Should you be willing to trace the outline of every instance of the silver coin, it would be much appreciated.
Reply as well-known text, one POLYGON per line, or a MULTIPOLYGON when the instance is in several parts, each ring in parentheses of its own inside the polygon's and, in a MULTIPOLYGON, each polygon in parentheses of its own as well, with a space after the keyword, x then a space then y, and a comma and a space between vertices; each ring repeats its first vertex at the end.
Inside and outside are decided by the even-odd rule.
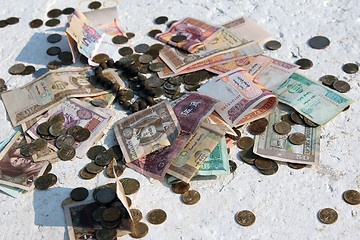
POLYGON ((66 128, 64 127, 65 126, 59 123, 58 123, 51 125, 49 128, 49 133, 53 136, 57 137, 66 133, 66 128))
POLYGON ((57 137, 57 138, 55 142, 56 147, 60 148, 59 149, 64 147, 65 146, 72 146, 75 142, 75 141, 74 137, 68 134, 64 134, 57 137))

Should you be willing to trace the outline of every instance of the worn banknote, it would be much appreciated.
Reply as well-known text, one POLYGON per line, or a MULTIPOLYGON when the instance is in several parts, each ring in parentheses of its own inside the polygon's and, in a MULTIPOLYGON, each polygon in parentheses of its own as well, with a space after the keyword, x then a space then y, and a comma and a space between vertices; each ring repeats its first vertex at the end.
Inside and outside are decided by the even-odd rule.
POLYGON ((313 81, 306 77, 296 73, 290 75, 292 76, 274 91, 274 95, 283 103, 290 106, 312 121, 320 125, 324 125, 331 120, 345 108, 351 104, 353 100, 343 94, 338 92, 318 83, 313 81))

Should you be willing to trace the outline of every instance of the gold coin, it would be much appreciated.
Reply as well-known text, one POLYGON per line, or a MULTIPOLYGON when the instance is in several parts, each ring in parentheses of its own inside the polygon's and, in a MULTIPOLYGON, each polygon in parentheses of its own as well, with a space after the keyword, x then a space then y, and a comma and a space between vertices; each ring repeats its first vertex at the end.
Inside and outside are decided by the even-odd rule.
POLYGON ((275 132, 276 132, 281 135, 285 135, 289 133, 290 133, 291 129, 291 125, 288 123, 284 121, 283 121, 276 123, 274 126, 274 128, 275 132))
POLYGON ((295 125, 297 124, 292 121, 290 115, 292 114, 286 114, 282 116, 282 120, 285 122, 289 123, 291 125, 295 125))
POLYGON ((329 208, 325 208, 321 210, 320 210, 318 214, 318 217, 320 221, 326 224, 330 224, 334 223, 338 219, 338 215, 336 211, 333 209, 329 208))
POLYGON ((108 59, 109 61, 109 56, 106 54, 101 53, 96 55, 95 55, 92 60, 96 63, 106 62, 108 59))
POLYGON ((130 195, 135 193, 139 190, 140 186, 140 184, 136 179, 128 178, 122 178, 124 179, 120 179, 120 181, 122 184, 124 189, 125 195, 130 195))
POLYGON ((242 226, 252 226, 250 225, 254 224, 256 218, 254 214, 250 211, 246 210, 245 210, 238 212, 236 215, 236 221, 242 226))
POLYGON ((252 122, 251 123, 248 128, 249 132, 254 135, 259 135, 263 133, 265 131, 268 124, 268 120, 265 118, 261 118, 257 120, 252 122))
POLYGON ((241 137, 237 142, 237 146, 242 149, 247 149, 251 148, 254 144, 254 140, 250 137, 241 137))
POLYGON ((182 194, 182 200, 185 204, 190 205, 196 204, 200 199, 200 193, 194 190, 190 190, 182 194))
POLYGON ((255 163, 255 166, 260 170, 269 170, 275 168, 275 165, 278 165, 272 160, 261 157, 257 157, 254 163, 255 163))
POLYGON ((142 218, 142 214, 140 210, 136 209, 130 209, 130 211, 132 218, 135 223, 140 221, 142 218))
POLYGON ((161 224, 167 219, 167 215, 166 212, 160 209, 157 209, 150 211, 147 216, 149 222, 156 225, 161 224))
POLYGON ((142 238, 146 236, 148 232, 149 228, 148 227, 145 223, 141 222, 138 222, 134 224, 134 231, 129 235, 132 236, 134 238, 142 238))
POLYGON ((343 193, 343 197, 346 202, 352 205, 358 205, 360 202, 360 193, 358 191, 354 190, 348 190, 343 193))
POLYGON ((289 136, 289 140, 292 144, 297 145, 301 145, 305 143, 306 142, 306 138, 304 134, 300 133, 294 133, 290 135, 289 136))
POLYGON ((190 186, 190 184, 182 181, 177 183, 172 184, 171 188, 174 193, 178 194, 182 194, 189 190, 190 186))

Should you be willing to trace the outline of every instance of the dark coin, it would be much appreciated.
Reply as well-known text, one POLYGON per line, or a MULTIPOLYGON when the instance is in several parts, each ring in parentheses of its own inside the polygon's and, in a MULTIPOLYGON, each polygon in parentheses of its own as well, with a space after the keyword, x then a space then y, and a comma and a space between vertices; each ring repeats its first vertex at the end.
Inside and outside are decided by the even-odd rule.
MULTIPOLYGON (((61 63, 64 65, 69 65, 73 64, 73 57, 69 55, 67 55, 61 58, 61 63)), ((61 53, 58 55, 59 56, 61 53)))
MULTIPOLYGON (((150 63, 153 59, 153 58, 152 56, 148 54, 143 54, 145 55, 141 55, 139 58, 139 62, 145 64, 146 64, 150 63)), ((149 67, 150 69, 150 66, 149 67)))
POLYGON ((56 60, 52 61, 47 64, 47 66, 50 70, 54 70, 58 69, 62 67, 62 63, 56 60))
POLYGON ((177 20, 173 20, 167 23, 167 27, 170 28, 173 24, 177 22, 177 20))
POLYGON ((304 134, 300 133, 294 133, 290 135, 289 136, 289 140, 292 144, 297 145, 301 145, 305 143, 306 142, 306 138, 304 134))
POLYGON ((96 145, 92 147, 88 150, 87 155, 91 160, 95 160, 96 156, 100 153, 106 151, 106 148, 104 146, 96 145))
POLYGON ((148 34, 149 36, 154 38, 157 34, 162 33, 162 31, 157 29, 154 29, 148 32, 148 34))
POLYGON ((246 210, 245 210, 238 212, 236 215, 236 221, 242 226, 250 226, 254 224, 256 219, 255 215, 250 211, 246 210))
POLYGON ((66 145, 60 149, 58 153, 59 156, 61 160, 66 161, 71 160, 75 157, 76 151, 73 147, 69 146, 66 146, 66 145))
POLYGON ((6 21, 4 20, 0 20, 0 28, 3 28, 7 26, 8 25, 6 21))
POLYGON ((343 197, 346 202, 352 205, 356 205, 360 204, 360 193, 358 191, 354 190, 348 190, 343 193, 343 197))
POLYGON ((111 147, 110 146, 109 151, 113 153, 114 156, 116 161, 119 163, 124 163, 122 162, 123 160, 123 154, 119 145, 115 145, 111 147))
POLYGON ((164 90, 163 89, 159 87, 160 88, 153 88, 154 92, 154 96, 152 97, 157 98, 158 98, 162 96, 163 96, 164 92, 164 90))
POLYGON ((124 189, 125 195, 130 195, 135 193, 139 190, 140 186, 140 184, 136 179, 128 178, 122 178, 124 179, 120 179, 120 183, 121 182, 124 189))
POLYGON ((165 211, 160 209, 155 209, 151 211, 150 211, 147 216, 148 221, 152 224, 156 225, 161 224, 166 221, 167 217, 167 215, 165 211))
POLYGON ((62 10, 58 9, 54 9, 50 10, 48 13, 47 11, 47 16, 50 18, 56 18, 62 15, 62 10))
POLYGON ((133 49, 132 49, 129 47, 122 47, 124 48, 120 48, 118 51, 118 52, 121 56, 125 56, 133 54, 133 49))
POLYGON ((114 163, 109 164, 107 167, 106 171, 106 175, 111 178, 115 178, 114 172, 114 170, 117 177, 118 177, 122 175, 125 169, 126 168, 122 165, 117 164, 113 162, 114 163))
POLYGON ((0 79, 0 87, 4 87, 5 85, 5 80, 1 78, 0 79))
POLYGON ((43 175, 41 176, 36 179, 34 183, 35 187, 36 188, 40 190, 45 190, 52 186, 56 183, 57 179, 56 175, 49 173, 51 174, 43 175))
POLYGON ((7 86, 5 85, 0 87, 0 92, 5 92, 7 90, 7 86))
POLYGON ((122 65, 126 66, 134 64, 135 62, 136 61, 134 56, 130 55, 127 55, 119 59, 119 61, 122 65))
POLYGON ((28 143, 30 144, 25 144, 21 146, 20 151, 20 152, 23 156, 28 157, 36 153, 37 149, 36 151, 36 145, 33 143, 28 143))
POLYGON ((49 133, 53 136, 57 137, 66 133, 66 129, 65 126, 60 123, 54 123, 56 124, 52 124, 49 128, 49 133))
POLYGON ((79 128, 81 129, 76 130, 73 135, 73 137, 74 137, 76 141, 81 142, 83 142, 89 139, 91 134, 91 133, 88 129, 84 128, 79 128))
POLYGON ((64 209, 65 206, 71 204, 75 202, 70 198, 72 197, 67 197, 69 198, 64 199, 61 204, 62 208, 64 209))
POLYGON ((195 72, 193 73, 187 74, 184 78, 184 82, 189 85, 194 85, 199 83, 200 81, 200 76, 195 72))
POLYGON ((90 173, 97 174, 104 170, 104 167, 102 166, 100 166, 93 162, 90 163, 85 166, 86 170, 90 173))
POLYGON ((234 173, 236 171, 237 167, 236 163, 234 161, 230 160, 229 159, 230 173, 234 173))
POLYGON ((337 91, 341 93, 345 93, 349 91, 350 90, 350 86, 347 82, 340 80, 333 82, 333 88, 337 91))
POLYGON ((204 70, 199 70, 201 71, 194 72, 197 74, 200 81, 204 81, 205 80, 210 76, 208 71, 204 70))
POLYGON ((165 69, 166 65, 165 64, 160 62, 155 62, 157 63, 153 63, 149 65, 149 69, 154 72, 159 72, 165 69))
POLYGON ((58 123, 60 124, 64 124, 65 122, 65 117, 61 114, 56 114, 52 116, 51 116, 48 121, 49 122, 52 124, 58 123))
POLYGON ((45 25, 49 27, 53 27, 59 25, 60 24, 60 20, 58 19, 51 19, 47 21, 46 20, 45 25))
POLYGON ((35 150, 38 151, 42 150, 42 149, 46 148, 47 144, 47 141, 46 140, 41 138, 38 138, 32 141, 32 142, 35 146, 35 150))
POLYGON ((182 194, 182 201, 187 205, 193 205, 197 203, 198 201, 199 203, 200 197, 200 193, 195 190, 190 190, 182 194))
POLYGON ((120 225, 121 219, 114 221, 111 222, 107 221, 106 221, 102 219, 100 223, 102 227, 109 229, 113 229, 117 227, 118 227, 119 223, 120 225))
POLYGON ((131 200, 127 195, 126 198, 128 206, 129 207, 132 205, 132 201, 131 200))
POLYGON ((106 187, 100 190, 99 190, 95 197, 95 200, 101 204, 107 204, 111 202, 115 199, 116 195, 116 193, 114 189, 110 187, 106 187))
POLYGON ((342 68, 344 72, 348 73, 349 74, 353 74, 358 72, 359 68, 357 64, 353 63, 347 63, 345 64, 344 64, 342 68))
POLYGON ((330 41, 327 37, 321 36, 316 36, 312 38, 308 40, 308 42, 310 46, 311 47, 315 49, 324 49, 329 46, 330 42, 330 41))
POLYGON ((81 177, 82 178, 86 180, 92 179, 93 178, 97 176, 97 174, 91 173, 86 170, 86 168, 82 168, 84 169, 81 169, 80 173, 79 173, 81 177))
POLYGON ((282 116, 282 120, 290 124, 291 125, 296 125, 296 123, 291 120, 291 114, 286 114, 282 116))
POLYGON ((136 209, 130 209, 130 211, 132 218, 135 223, 140 221, 142 218, 142 214, 140 210, 136 209))
POLYGON ((148 227, 145 223, 141 222, 138 222, 134 224, 134 231, 131 233, 130 234, 131 237, 136 238, 142 238, 146 236, 148 232, 148 227))
POLYGON ((338 81, 338 78, 332 75, 325 75, 321 77, 320 80, 321 80, 323 85, 330 87, 332 87, 333 83, 336 81, 338 81))
POLYGON ((126 35, 128 39, 131 39, 135 37, 135 34, 131 32, 127 32, 126 35))
POLYGON ((24 72, 23 70, 22 75, 28 75, 33 74, 36 70, 34 66, 32 66, 28 65, 27 67, 26 65, 24 72))
POLYGON ((268 169, 259 169, 259 172, 263 174, 264 175, 271 175, 275 174, 278 170, 278 164, 274 163, 276 164, 272 167, 274 168, 268 169))
POLYGON ((118 35, 119 36, 115 36, 112 38, 112 42, 115 44, 124 44, 128 42, 128 38, 127 37, 118 35))
POLYGON ((184 81, 183 77, 181 76, 173 76, 175 77, 170 77, 168 80, 171 84, 178 85, 182 84, 184 81))
POLYGON ((65 134, 58 136, 56 139, 55 144, 58 149, 59 147, 59 149, 64 147, 65 146, 73 146, 73 145, 75 142, 75 140, 73 136, 66 134, 65 134))
POLYGON ((182 35, 174 35, 176 36, 172 36, 170 40, 173 42, 177 43, 185 41, 187 38, 186 36, 182 35))
POLYGON ((251 134, 255 135, 259 135, 265 131, 268 124, 268 120, 265 118, 261 118, 259 119, 254 121, 250 124, 248 129, 251 134))
POLYGON ((70 198, 71 197, 73 201, 82 201, 86 199, 88 197, 89 193, 87 189, 83 187, 80 187, 73 189, 70 194, 70 198))
POLYGON ((295 112, 294 112, 290 114, 290 117, 291 121, 297 124, 303 124, 303 118, 299 113, 295 112))
POLYGON ((190 186, 190 184, 182 181, 175 183, 171 185, 171 188, 174 193, 178 194, 182 194, 189 190, 190 186))
POLYGON ((280 121, 282 122, 279 122, 275 124, 274 123, 274 128, 275 132, 276 132, 281 135, 285 135, 291 132, 291 125, 288 123, 284 121, 280 121))
POLYGON ((49 162, 43 174, 44 175, 50 174, 49 173, 52 169, 52 164, 49 162))
POLYGON ((154 50, 159 51, 163 49, 164 47, 164 45, 159 43, 158 43, 151 45, 149 49, 150 50, 154 50))
POLYGON ((165 89, 167 93, 172 94, 172 95, 178 92, 180 85, 176 85, 172 84, 171 83, 167 81, 166 83, 165 81, 164 88, 165 89))
POLYGON ((20 63, 19 64, 15 64, 11 67, 10 67, 8 71, 9 71, 10 74, 15 75, 21 74, 25 69, 25 65, 20 63))
POLYGON ((287 162, 288 166, 294 169, 301 169, 305 167, 306 165, 307 164, 303 164, 293 163, 287 162))
POLYGON ((277 164, 275 161, 261 157, 259 157, 261 156, 257 157, 254 163, 257 169, 258 168, 260 170, 267 170, 274 169, 277 164))
POLYGON ((157 77, 153 77, 149 78, 146 82, 147 86, 153 88, 157 88, 162 86, 164 82, 163 80, 157 77))
POLYGON ((134 98, 134 92, 133 92, 130 90, 124 89, 124 93, 123 96, 124 96, 126 100, 132 100, 130 99, 134 98))
POLYGON ((51 56, 53 56, 58 55, 61 51, 61 49, 60 48, 55 46, 56 47, 51 47, 47 49, 46 53, 51 56))
POLYGON ((89 2, 88 8, 91 9, 95 10, 96 9, 100 8, 102 4, 100 4, 102 3, 98 1, 94 1, 90 3, 89 2))
POLYGON ((241 159, 242 160, 246 163, 250 165, 254 165, 255 161, 258 156, 253 153, 253 148, 248 148, 250 149, 246 149, 241 152, 240 153, 239 155, 241 159))
POLYGON ((164 16, 159 16, 161 17, 157 17, 155 20, 155 23, 158 24, 163 24, 167 22, 168 21, 168 17, 164 16))
POLYGON ((307 118, 305 116, 304 119, 303 118, 305 124, 310 127, 316 127, 319 125, 317 124, 314 122, 313 122, 307 118))
POLYGON ((138 68, 139 72, 145 74, 150 73, 149 64, 145 64, 147 65, 142 65, 138 68))
POLYGON ((43 25, 43 21, 40 19, 36 19, 32 20, 29 24, 31 28, 37 28, 43 25))
POLYGON ((149 46, 150 45, 146 44, 142 43, 144 44, 140 44, 134 47, 135 52, 139 53, 143 53, 147 51, 148 49, 149 51, 149 46))
POLYGON ((101 166, 105 166, 109 164, 113 160, 114 156, 111 151, 106 150, 104 151, 103 151, 96 155, 95 162, 97 165, 101 166))
POLYGON ((101 240, 112 240, 116 238, 117 234, 117 233, 116 229, 112 229, 103 228, 96 230, 95 237, 96 235, 96 239, 101 240))
POLYGON ((97 208, 92 214, 93 220, 95 220, 97 222, 101 222, 102 218, 102 215, 105 209, 107 209, 107 207, 103 206, 101 206, 97 208))
POLYGON ((47 37, 47 41, 51 43, 55 43, 59 42, 62 38, 63 37, 59 34, 52 34, 47 37))
POLYGON ((121 216, 120 209, 114 207, 110 207, 110 208, 105 209, 103 212, 102 216, 104 221, 107 221, 112 222, 118 220, 120 217, 121 216))
POLYGON ((249 137, 241 137, 237 142, 237 146, 242 149, 247 149, 251 148, 254 144, 254 142, 253 138, 249 137))
POLYGON ((7 24, 11 25, 16 24, 19 22, 19 18, 15 17, 11 17, 9 18, 8 18, 5 20, 7 24))
POLYGON ((90 101, 91 104, 97 107, 101 107, 104 108, 108 106, 108 102, 106 100, 100 99, 94 99, 90 101))
POLYGON ((50 134, 48 130, 51 125, 51 123, 49 122, 45 122, 40 124, 39 124, 37 128, 37 132, 41 135, 48 135, 50 134))
POLYGON ((74 136, 74 133, 78 130, 82 128, 81 126, 76 126, 78 125, 70 127, 67 131, 67 135, 68 134, 72 136, 74 136))
POLYGON ((300 66, 300 69, 307 70, 305 69, 310 69, 313 65, 312 61, 308 59, 304 58, 300 59, 295 62, 295 64, 300 66))
POLYGON ((92 58, 92 62, 93 61, 96 63, 100 64, 102 62, 107 62, 105 61, 109 60, 109 56, 107 54, 101 53, 96 55, 92 58))
POLYGON ((321 209, 318 214, 318 217, 321 222, 327 224, 331 224, 337 221, 338 217, 338 216, 337 212, 333 209, 329 208, 323 208, 325 209, 321 209))
POLYGON ((280 48, 281 47, 281 43, 280 42, 275 40, 270 40, 272 41, 269 41, 265 43, 265 47, 270 50, 276 50, 280 48))
POLYGON ((62 10, 62 14, 67 15, 68 15, 72 14, 75 10, 75 9, 71 7, 67 7, 69 8, 66 8, 62 10))

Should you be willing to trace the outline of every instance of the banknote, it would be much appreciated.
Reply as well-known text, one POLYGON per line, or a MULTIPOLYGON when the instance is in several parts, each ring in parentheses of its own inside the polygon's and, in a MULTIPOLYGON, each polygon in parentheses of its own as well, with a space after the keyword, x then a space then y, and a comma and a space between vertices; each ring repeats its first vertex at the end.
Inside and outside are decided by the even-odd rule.
MULTIPOLYGON (((64 125, 66 129, 76 125, 81 127, 86 128, 91 132, 90 138, 83 142, 76 142, 73 146, 76 150, 76 156, 82 158, 86 153, 91 146, 103 133, 106 127, 112 120, 114 116, 114 112, 108 109, 95 107, 88 103, 81 101, 77 99, 69 99, 62 104, 50 110, 39 120, 26 131, 27 134, 34 139, 41 137, 37 132, 37 128, 42 122, 47 122, 51 116, 59 114, 64 116, 65 120, 64 125)), ((48 146, 54 150, 57 151, 54 140, 48 140, 48 146)))
POLYGON ((109 93, 101 89, 97 89, 89 80, 89 72, 87 68, 80 69, 63 69, 59 71, 49 72, 27 84, 14 90, 9 91, 2 94, 3 101, 13 126, 17 126, 36 117, 71 97, 82 97, 102 95, 107 93, 109 93))
POLYGON ((269 90, 274 91, 294 73, 299 67, 298 65, 284 62, 264 55, 260 55, 255 57, 249 57, 242 59, 206 68, 209 71, 218 74, 222 74, 240 67, 244 68, 248 72, 253 76, 255 80, 259 82, 269 90))
POLYGON ((173 143, 180 132, 180 126, 176 116, 169 102, 166 100, 151 107, 133 114, 118 121, 114 127, 115 135, 124 155, 125 161, 128 163, 140 158, 148 154, 165 147, 173 143))
MULTIPOLYGON (((56 151, 52 149, 54 147, 49 143, 47 143, 47 147, 38 151, 32 155, 32 157, 34 162, 47 161, 52 164, 57 162, 61 160, 60 159, 58 156, 57 151, 56 151)), ((27 143, 31 143, 33 140, 28 134, 24 134, 25 139, 27 143)))
POLYGON ((205 160, 196 173, 195 176, 200 176, 219 175, 223 175, 230 174, 229 158, 228 158, 226 142, 225 137, 223 137, 218 144, 214 149, 206 160, 205 160))
POLYGON ((312 121, 320 125, 324 125, 332 119, 353 102, 353 100, 342 94, 325 86, 315 82, 306 77, 296 73, 295 73, 278 88, 274 91, 274 95, 279 99, 279 101, 290 106, 312 121))
POLYGON ((34 163, 32 156, 24 157, 20 152, 20 147, 26 143, 24 135, 21 131, 18 131, 11 140, 1 152, 0 155, 0 184, 4 185, 19 188, 28 191, 33 189, 35 180, 38 176, 42 175, 46 168, 49 163, 46 161, 34 163))
POLYGON ((195 52, 198 49, 202 47, 207 43, 213 39, 216 35, 223 27, 219 26, 214 26, 199 20, 189 17, 184 19, 173 24, 166 32, 157 34, 155 37, 159 40, 163 42, 176 47, 184 50, 191 53, 195 52), (172 38, 179 35, 186 36, 186 40, 179 42, 175 42, 170 39, 172 38))
POLYGON ((309 127, 305 125, 292 125, 290 134, 295 133, 303 133, 306 137, 306 142, 302 145, 295 145, 290 143, 288 139, 288 135, 281 135, 275 132, 273 128, 273 125, 281 121, 282 116, 288 113, 288 111, 277 109, 266 118, 269 120, 269 126, 264 133, 255 136, 255 141, 253 150, 255 154, 278 161, 305 164, 309 164, 309 165, 318 163, 320 152, 320 137, 321 127, 309 127))
POLYGON ((242 68, 238 68, 212 79, 197 90, 221 101, 216 107, 216 112, 232 127, 239 126, 270 114, 275 108, 278 102, 276 97, 272 93, 259 83, 255 81, 251 75, 242 68))
POLYGON ((142 158, 126 164, 127 166, 144 175, 155 179, 162 180, 164 177, 173 159, 176 158, 181 150, 189 140, 192 134, 194 134, 206 117, 208 117, 213 111, 218 101, 215 99, 200 93, 191 92, 172 102, 172 106, 176 116, 178 118, 181 129, 180 134, 171 145, 161 149, 142 158))
POLYGON ((89 102, 88 103, 95 99, 101 99, 106 101, 107 103, 106 109, 107 108, 109 108, 114 101, 115 99, 115 95, 111 93, 107 93, 107 94, 100 95, 98 96, 82 98, 80 98, 78 99, 85 102, 89 102))

